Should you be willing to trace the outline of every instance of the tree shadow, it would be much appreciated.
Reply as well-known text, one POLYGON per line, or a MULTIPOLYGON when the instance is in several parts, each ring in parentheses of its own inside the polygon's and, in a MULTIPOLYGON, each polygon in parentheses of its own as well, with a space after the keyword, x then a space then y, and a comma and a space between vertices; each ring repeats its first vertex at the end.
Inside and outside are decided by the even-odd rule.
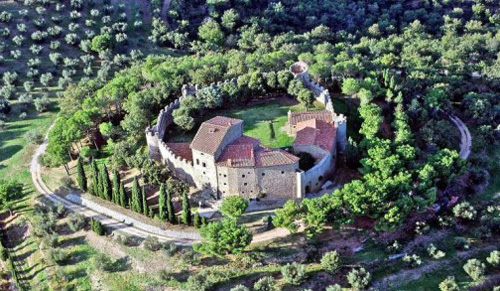
POLYGON ((83 244, 85 241, 85 236, 81 235, 81 236, 74 237, 65 239, 60 241, 59 244, 60 247, 63 248, 71 247, 83 244))
POLYGON ((68 259, 64 261, 64 263, 60 265, 70 265, 77 264, 88 259, 89 257, 89 256, 88 252, 84 251, 73 251, 75 252, 71 252, 68 256, 68 259))
POLYGON ((131 269, 131 265, 130 260, 128 256, 126 256, 116 260, 110 267, 109 271, 112 272, 123 272, 131 269))
POLYGON ((66 275, 68 275, 69 282, 70 281, 85 277, 88 275, 86 269, 79 269, 72 272, 70 272, 66 275))
POLYGON ((6 160, 14 155, 23 149, 23 147, 19 145, 11 145, 13 146, 8 146, 0 148, 1 155, 0 156, 0 162, 6 160))

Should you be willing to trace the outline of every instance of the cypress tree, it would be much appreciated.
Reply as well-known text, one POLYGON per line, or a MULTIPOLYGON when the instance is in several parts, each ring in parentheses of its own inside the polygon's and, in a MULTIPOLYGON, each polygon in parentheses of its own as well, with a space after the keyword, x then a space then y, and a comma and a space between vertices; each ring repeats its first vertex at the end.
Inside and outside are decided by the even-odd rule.
POLYGON ((142 188, 142 210, 144 215, 147 216, 148 216, 148 208, 145 187, 144 185, 142 188))
POLYGON ((173 224, 177 223, 176 222, 175 211, 173 206, 172 197, 171 192, 172 194, 172 189, 170 186, 169 188, 170 184, 171 183, 167 184, 166 194, 166 198, 168 221, 173 224))
POLYGON ((96 196, 99 196, 99 170, 96 162, 92 157, 91 166, 91 170, 92 182, 91 193, 96 196))
POLYGON ((202 223, 201 221, 201 217, 199 213, 197 211, 194 216, 194 224, 195 228, 197 228, 201 227, 202 223))
POLYGON ((123 182, 120 182, 119 202, 120 205, 125 208, 127 205, 127 201, 125 187, 123 182))
POLYGON ((140 195, 140 186, 137 177, 134 177, 134 180, 132 190, 132 194, 131 209, 136 212, 140 212, 139 213, 142 211, 140 195))
POLYGON ((120 204, 120 177, 119 172, 115 169, 113 172, 113 186, 112 201, 117 204, 120 204))
POLYGON ((87 178, 85 172, 83 163, 81 158, 79 158, 77 162, 77 182, 79 186, 82 191, 87 192, 88 190, 87 182, 87 178))
POLYGON ((107 168, 105 164, 103 164, 101 168, 101 185, 102 192, 101 194, 103 199, 110 200, 111 200, 112 190, 112 185, 110 180, 109 175, 107 168))
POLYGON ((191 223, 192 218, 191 217, 191 212, 188 195, 187 196, 187 191, 183 191, 182 196, 182 210, 183 208, 182 217, 182 222, 186 225, 190 225, 191 223))
POLYGON ((162 183, 160 187, 159 194, 159 203, 158 207, 159 211, 159 217, 161 220, 165 220, 167 218, 165 213, 167 209, 166 204, 166 195, 165 184, 162 183))

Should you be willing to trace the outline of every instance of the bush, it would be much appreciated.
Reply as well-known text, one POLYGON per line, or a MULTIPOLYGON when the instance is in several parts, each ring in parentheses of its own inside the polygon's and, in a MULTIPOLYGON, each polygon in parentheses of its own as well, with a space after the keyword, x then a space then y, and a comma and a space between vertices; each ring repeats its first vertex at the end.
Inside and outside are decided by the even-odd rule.
POLYGON ((183 264, 196 265, 200 263, 200 256, 195 252, 191 249, 187 249, 182 253, 180 258, 183 264))
POLYGON ((63 265, 66 263, 70 256, 66 253, 60 249, 54 248, 50 249, 48 249, 48 256, 50 260, 58 265, 63 265))
POLYGON ((230 291, 249 291, 251 290, 247 287, 241 284, 237 285, 230 289, 230 291))
POLYGON ((434 245, 435 244, 430 244, 430 245, 427 249, 429 256, 435 259, 439 259, 445 257, 446 253, 441 250, 437 249, 434 245))
POLYGON ((455 217, 467 220, 472 220, 476 217, 477 213, 477 212, 474 208, 469 202, 465 201, 458 204, 453 208, 453 212, 455 216, 455 217))
POLYGON ((328 272, 332 274, 336 272, 339 267, 340 263, 340 259, 337 251, 331 251, 324 254, 320 262, 323 269, 328 272))
POLYGON ((366 288, 369 284, 371 279, 371 274, 363 268, 361 267, 362 268, 352 269, 347 275, 347 279, 352 288, 357 289, 357 290, 366 288))
POLYGON ((408 267, 412 267, 412 268, 420 266, 422 263, 422 261, 419 256, 415 254, 411 255, 407 255, 407 253, 402 259, 406 264, 408 267))
POLYGON ((111 270, 112 266, 112 262, 110 258, 107 256, 103 254, 99 254, 92 258, 92 264, 94 268, 95 269, 101 271, 107 271, 111 270))
POLYGON ((199 291, 211 290, 215 283, 212 279, 207 273, 202 271, 200 273, 193 275, 190 276, 187 281, 187 288, 188 290, 199 291))
POLYGON ((439 289, 442 291, 456 291, 460 290, 458 285, 453 276, 449 276, 443 281, 439 284, 439 289))
POLYGON ((477 259, 469 259, 465 265, 463 267, 464 271, 474 280, 477 281, 483 278, 485 273, 485 264, 480 261, 477 259))
POLYGON ((35 108, 37 112, 43 112, 47 111, 50 104, 50 99, 49 101, 48 96, 45 95, 40 98, 36 98, 34 101, 35 108))
POLYGON ((223 215, 228 217, 235 218, 240 217, 246 210, 248 206, 248 202, 242 197, 237 195, 233 195, 233 196, 226 197, 222 202, 220 207, 219 210, 223 215))
POLYGON ((162 246, 157 237, 153 236, 149 236, 145 239, 144 244, 144 248, 150 251, 158 251, 162 246))
POLYGON ((326 288, 326 291, 341 291, 344 289, 338 284, 334 284, 336 285, 331 285, 326 288))
POLYGON ((8 259, 9 255, 8 251, 5 247, 1 246, 0 249, 0 259, 5 262, 8 259))
POLYGON ((91 220, 91 227, 92 231, 93 231, 100 236, 104 235, 105 234, 105 230, 104 227, 101 222, 93 218, 91 220))
POLYGON ((492 265, 493 267, 497 267, 500 266, 500 251, 496 250, 495 250, 493 251, 492 251, 487 259, 486 259, 488 263, 492 265))
POLYGON ((276 282, 274 278, 270 276, 260 278, 257 282, 254 283, 253 288, 256 291, 275 291, 279 290, 277 286, 276 287, 276 282))
POLYGON ((172 243, 164 243, 162 247, 164 251, 165 255, 168 255, 166 256, 171 257, 175 255, 179 249, 180 248, 176 245, 172 243))
POLYGON ((69 228, 74 232, 81 230, 85 227, 86 223, 86 219, 83 215, 75 213, 71 213, 68 217, 68 221, 67 223, 69 228))
POLYGON ((305 266, 296 262, 292 262, 294 263, 288 264, 286 265, 281 268, 281 272, 286 283, 293 285, 300 285, 306 278, 307 277, 306 270, 305 266))

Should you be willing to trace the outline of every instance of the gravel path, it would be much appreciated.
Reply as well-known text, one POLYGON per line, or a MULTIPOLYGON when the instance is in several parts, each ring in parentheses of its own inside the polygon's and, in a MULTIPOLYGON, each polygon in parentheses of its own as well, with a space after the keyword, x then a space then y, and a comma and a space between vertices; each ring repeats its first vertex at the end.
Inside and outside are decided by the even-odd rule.
POLYGON ((460 132, 461 136, 460 152, 459 154, 460 158, 464 159, 464 160, 468 158, 470 154, 471 150, 472 142, 472 138, 470 133, 466 125, 457 117, 453 115, 448 115, 450 119, 458 128, 460 132))

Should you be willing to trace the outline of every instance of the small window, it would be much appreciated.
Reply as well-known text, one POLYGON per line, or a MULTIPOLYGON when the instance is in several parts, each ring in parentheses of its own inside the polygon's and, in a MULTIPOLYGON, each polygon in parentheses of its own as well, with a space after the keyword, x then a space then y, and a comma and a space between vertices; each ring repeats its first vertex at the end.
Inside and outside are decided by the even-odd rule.
POLYGON ((196 159, 196 164, 199 165, 200 164, 199 159, 196 159))
POLYGON ((199 154, 203 156, 204 154, 205 153, 201 153, 199 154))
POLYGON ((285 172, 286 171, 281 171, 281 174, 284 174, 285 172))
POLYGON ((227 185, 227 183, 224 183, 224 185, 227 185))
POLYGON ((243 194, 246 192, 242 191, 242 195, 243 194))
POLYGON ((265 173, 262 173, 262 176, 265 176, 265 173))
POLYGON ((246 177, 244 173, 242 176, 242 178, 245 178, 246 177))
POLYGON ((227 177, 226 173, 225 175, 224 173, 224 177, 227 177))
POLYGON ((207 174, 205 173, 207 172, 203 172, 203 175, 207 174))
POLYGON ((202 166, 205 167, 206 167, 206 163, 202 163, 202 166))
POLYGON ((244 183, 244 186, 247 186, 248 184, 249 183, 244 183))
POLYGON ((323 176, 319 176, 318 181, 322 181, 323 180, 323 176))
POLYGON ((250 172, 247 173, 250 174, 250 172))

